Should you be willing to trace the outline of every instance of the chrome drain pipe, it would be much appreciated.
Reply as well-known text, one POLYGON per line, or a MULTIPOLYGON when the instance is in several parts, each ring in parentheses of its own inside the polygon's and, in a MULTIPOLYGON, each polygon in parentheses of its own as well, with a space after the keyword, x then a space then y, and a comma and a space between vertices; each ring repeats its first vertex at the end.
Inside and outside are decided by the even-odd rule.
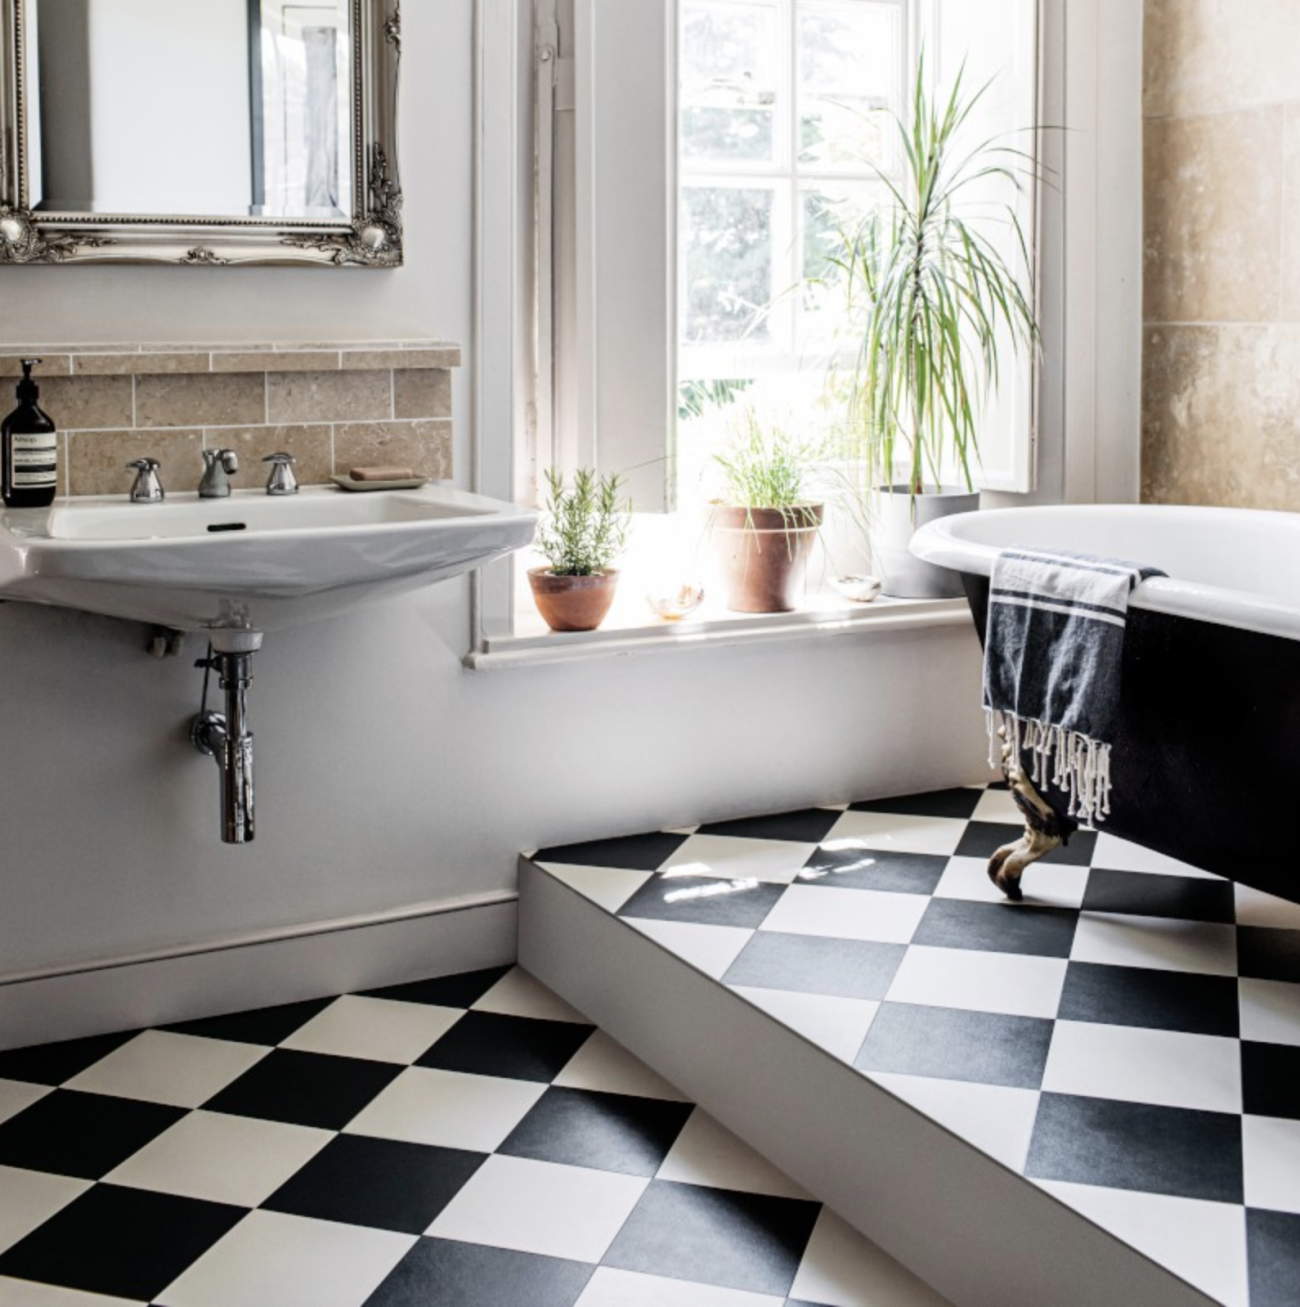
POLYGON ((261 643, 261 633, 213 631, 211 655, 197 664, 209 671, 216 671, 224 698, 224 713, 202 709, 192 722, 190 736, 195 748, 217 760, 221 773, 222 841, 229 844, 246 844, 254 839, 253 733, 248 729, 247 691, 252 682, 252 655, 261 643))

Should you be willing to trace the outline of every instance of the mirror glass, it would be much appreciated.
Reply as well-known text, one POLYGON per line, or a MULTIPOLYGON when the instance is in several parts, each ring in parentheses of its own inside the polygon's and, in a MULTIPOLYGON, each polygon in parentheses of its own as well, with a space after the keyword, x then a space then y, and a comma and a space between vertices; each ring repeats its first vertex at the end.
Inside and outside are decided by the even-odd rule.
POLYGON ((357 209, 353 165, 354 41, 351 0, 25 0, 28 41, 28 173, 32 214, 113 214, 351 222, 357 209))

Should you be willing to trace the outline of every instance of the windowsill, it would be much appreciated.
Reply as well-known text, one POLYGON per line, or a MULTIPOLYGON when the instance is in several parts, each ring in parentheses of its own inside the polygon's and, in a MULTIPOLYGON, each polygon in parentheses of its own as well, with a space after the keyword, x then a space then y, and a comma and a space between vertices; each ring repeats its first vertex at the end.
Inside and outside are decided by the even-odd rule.
POLYGON ((687 650, 818 640, 839 636, 967 626, 972 622, 965 599, 924 600, 881 598, 865 604, 849 600, 830 587, 829 576, 852 564, 842 551, 836 556, 841 568, 832 567, 821 544, 808 565, 804 597, 795 612, 760 614, 733 612, 724 607, 723 590, 698 539, 689 539, 682 547, 681 523, 661 516, 638 515, 627 551, 619 561, 620 577, 614 605, 599 629, 589 632, 556 633, 548 629, 534 606, 526 574, 528 569, 545 563, 531 552, 514 555, 514 610, 511 634, 489 635, 464 660, 466 666, 478 670, 687 650), (702 582, 706 597, 698 610, 682 620, 670 621, 655 616, 646 601, 647 594, 673 592, 686 578, 702 582))

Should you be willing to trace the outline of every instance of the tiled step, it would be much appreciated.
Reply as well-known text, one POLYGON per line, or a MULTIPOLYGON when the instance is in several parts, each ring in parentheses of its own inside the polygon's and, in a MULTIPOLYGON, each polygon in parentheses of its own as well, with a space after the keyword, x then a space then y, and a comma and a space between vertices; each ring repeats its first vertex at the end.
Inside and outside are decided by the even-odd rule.
POLYGON ((521 862, 521 963, 959 1307, 1022 1303, 1270 1306, 1297 1301, 1300 1256, 1300 909, 1089 831, 1027 874, 1025 904, 1005 904, 984 875, 986 854, 1015 833, 1014 811, 1004 790, 966 789, 544 850, 521 862))

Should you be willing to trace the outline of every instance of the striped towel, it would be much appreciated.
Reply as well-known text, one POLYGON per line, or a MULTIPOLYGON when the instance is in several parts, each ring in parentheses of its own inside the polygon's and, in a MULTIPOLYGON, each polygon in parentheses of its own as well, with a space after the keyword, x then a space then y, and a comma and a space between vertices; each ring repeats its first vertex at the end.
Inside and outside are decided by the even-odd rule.
POLYGON ((1028 547, 1003 550, 994 561, 985 647, 984 694, 993 765, 1002 727, 1018 758, 1022 750, 1031 752, 1033 782, 1041 783, 1051 762, 1051 783, 1069 795, 1069 815, 1085 823, 1101 823, 1110 808, 1110 754, 1118 719, 1121 661, 1130 590, 1141 581, 1164 573, 1125 562, 1068 552, 1028 547))

